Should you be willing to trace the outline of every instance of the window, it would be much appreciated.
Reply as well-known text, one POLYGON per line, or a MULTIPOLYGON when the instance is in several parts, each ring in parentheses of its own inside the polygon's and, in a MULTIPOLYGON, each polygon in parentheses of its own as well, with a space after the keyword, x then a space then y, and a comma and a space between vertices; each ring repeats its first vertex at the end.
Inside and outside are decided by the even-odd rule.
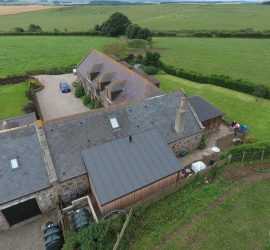
POLYGON ((120 128, 120 127, 116 118, 111 118, 110 121, 111 125, 113 130, 120 128))
POLYGON ((11 159, 10 161, 11 167, 12 169, 16 169, 19 168, 18 160, 15 158, 16 159, 11 159))

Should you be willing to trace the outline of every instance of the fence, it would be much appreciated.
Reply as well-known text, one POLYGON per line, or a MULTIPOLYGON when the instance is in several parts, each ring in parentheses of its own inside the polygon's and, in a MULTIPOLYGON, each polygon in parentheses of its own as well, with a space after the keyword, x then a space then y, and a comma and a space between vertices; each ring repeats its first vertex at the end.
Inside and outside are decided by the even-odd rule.
POLYGON ((270 158, 270 151, 262 150, 260 151, 251 151, 253 152, 244 151, 240 153, 232 154, 228 156, 228 164, 235 163, 233 162, 249 163, 255 161, 262 161, 270 158))

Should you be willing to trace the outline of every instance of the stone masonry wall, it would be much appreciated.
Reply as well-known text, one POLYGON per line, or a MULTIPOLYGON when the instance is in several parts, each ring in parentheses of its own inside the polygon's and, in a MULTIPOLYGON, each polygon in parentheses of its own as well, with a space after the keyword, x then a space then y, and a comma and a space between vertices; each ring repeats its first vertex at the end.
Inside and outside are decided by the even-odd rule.
POLYGON ((200 133, 193 135, 189 137, 179 140, 169 144, 170 147, 175 154, 179 154, 180 151, 184 151, 191 152, 195 150, 198 146, 201 140, 202 134, 203 133, 200 133))

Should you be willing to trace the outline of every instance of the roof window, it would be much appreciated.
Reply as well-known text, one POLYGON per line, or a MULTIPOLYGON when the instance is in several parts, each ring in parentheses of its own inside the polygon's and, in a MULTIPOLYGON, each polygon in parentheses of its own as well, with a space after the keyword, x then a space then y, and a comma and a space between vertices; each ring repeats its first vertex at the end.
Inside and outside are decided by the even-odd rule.
POLYGON ((116 118, 111 118, 110 121, 111 125, 113 130, 120 128, 120 127, 116 118))
POLYGON ((10 160, 11 167, 14 171, 14 169, 18 169, 19 168, 19 164, 17 159, 15 158, 10 160))

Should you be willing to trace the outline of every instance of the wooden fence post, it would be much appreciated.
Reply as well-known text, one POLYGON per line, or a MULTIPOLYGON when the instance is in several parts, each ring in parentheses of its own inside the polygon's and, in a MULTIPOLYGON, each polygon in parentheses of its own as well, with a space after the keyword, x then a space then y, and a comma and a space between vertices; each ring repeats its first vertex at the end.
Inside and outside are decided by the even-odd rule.
POLYGON ((251 159, 250 162, 251 163, 253 159, 256 154, 256 150, 253 154, 251 159))
POLYGON ((117 250, 121 240, 126 229, 130 220, 132 213, 133 209, 131 208, 127 218, 119 235, 115 244, 113 248, 113 250, 117 250))
POLYGON ((243 153, 242 160, 242 164, 243 164, 245 156, 245 152, 246 154, 245 150, 243 153))
POLYGON ((261 157, 261 162, 263 160, 264 156, 264 154, 265 150, 263 149, 261 157))

